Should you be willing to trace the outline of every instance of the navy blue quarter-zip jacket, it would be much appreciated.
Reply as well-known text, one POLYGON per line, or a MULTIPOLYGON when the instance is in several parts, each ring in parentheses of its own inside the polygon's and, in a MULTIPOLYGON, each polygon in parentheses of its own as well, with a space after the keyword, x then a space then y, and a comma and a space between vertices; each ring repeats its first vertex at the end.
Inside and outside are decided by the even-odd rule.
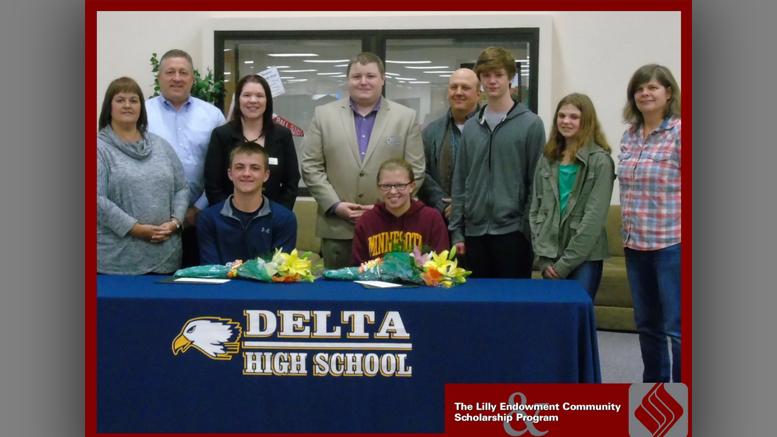
POLYGON ((244 261, 261 256, 267 260, 274 254, 276 248, 289 253, 296 247, 297 221, 293 212, 279 204, 271 201, 265 195, 263 204, 245 228, 241 222, 234 214, 231 204, 232 195, 227 199, 204 210, 198 217, 197 226, 201 265, 225 264, 239 259, 244 261))

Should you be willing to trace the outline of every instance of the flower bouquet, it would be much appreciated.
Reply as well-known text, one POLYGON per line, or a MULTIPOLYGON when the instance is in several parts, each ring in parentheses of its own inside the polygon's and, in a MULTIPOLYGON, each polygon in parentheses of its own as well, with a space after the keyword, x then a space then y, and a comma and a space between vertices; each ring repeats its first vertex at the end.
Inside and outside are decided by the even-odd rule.
POLYGON ((439 255, 432 251, 426 254, 422 255, 417 247, 411 255, 414 259, 416 267, 424 272, 419 275, 424 281, 427 286, 442 286, 449 288, 466 282, 465 278, 471 274, 471 272, 459 267, 455 258, 456 252, 456 248, 454 245, 450 252, 444 251, 439 255))
POLYGON ((465 277, 472 273, 458 267, 455 258, 455 246, 450 252, 444 251, 439 255, 432 251, 424 255, 416 246, 413 252, 390 252, 385 254, 383 258, 377 258, 364 263, 358 267, 350 267, 341 269, 324 271, 323 275, 326 279, 339 280, 375 280, 399 283, 408 283, 431 286, 442 286, 447 288, 466 282, 465 277))
POLYGON ((302 281, 313 282, 314 278, 312 270, 321 266, 313 267, 308 258, 311 252, 307 252, 299 256, 296 248, 287 254, 276 248, 275 254, 270 261, 266 261, 260 257, 246 261, 239 260, 223 265, 212 265, 198 266, 181 269, 175 272, 174 277, 178 278, 182 277, 231 279, 235 278, 242 279, 250 279, 265 282, 298 282, 302 281))

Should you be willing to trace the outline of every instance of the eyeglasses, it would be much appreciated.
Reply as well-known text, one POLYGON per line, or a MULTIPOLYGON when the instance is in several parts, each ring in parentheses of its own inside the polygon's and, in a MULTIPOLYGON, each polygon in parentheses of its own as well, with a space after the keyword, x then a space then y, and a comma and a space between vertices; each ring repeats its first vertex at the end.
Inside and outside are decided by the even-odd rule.
POLYGON ((378 184, 378 187, 383 191, 389 192, 394 187, 397 191, 401 192, 405 191, 405 189, 413 182, 407 182, 409 183, 391 184, 378 184))

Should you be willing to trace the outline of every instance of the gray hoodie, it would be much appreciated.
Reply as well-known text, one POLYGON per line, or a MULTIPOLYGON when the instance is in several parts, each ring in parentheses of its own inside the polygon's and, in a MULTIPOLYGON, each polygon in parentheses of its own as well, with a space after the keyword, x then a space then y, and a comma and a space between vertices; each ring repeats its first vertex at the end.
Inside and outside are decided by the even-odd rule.
POLYGON ((452 244, 464 241, 464 236, 502 235, 520 230, 529 240, 531 236, 528 218, 534 173, 546 141, 544 126, 542 120, 522 103, 516 103, 504 118, 493 130, 489 128, 484 116, 487 106, 483 107, 477 115, 466 122, 455 164, 452 187, 452 210, 449 227, 452 244))
POLYGON ((169 239, 161 243, 150 243, 130 236, 129 231, 136 223, 157 225, 170 221, 172 216, 183 222, 188 205, 190 194, 183 168, 174 150, 164 139, 147 131, 138 142, 123 142, 108 125, 98 133, 97 150, 97 273, 121 274, 170 273, 181 267, 181 247, 180 232, 173 233, 169 239))

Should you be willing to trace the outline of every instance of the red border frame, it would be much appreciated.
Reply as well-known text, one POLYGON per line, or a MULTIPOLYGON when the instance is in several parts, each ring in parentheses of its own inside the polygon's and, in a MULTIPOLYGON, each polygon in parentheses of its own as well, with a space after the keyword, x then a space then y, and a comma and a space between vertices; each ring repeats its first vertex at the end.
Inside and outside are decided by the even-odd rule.
MULTIPOLYGON (((682 255, 682 278, 683 358, 682 379, 689 389, 689 435, 692 435, 692 353, 692 291, 692 231, 692 116, 692 4, 690 0, 642 3, 607 0, 591 2, 565 1, 551 2, 523 2, 510 5, 497 3, 491 4, 494 10, 550 11, 681 11, 681 76, 683 99, 683 119, 685 126, 684 156, 682 166, 683 204, 682 220, 684 224, 682 255)), ((93 164, 96 160, 96 138, 94 134, 97 111, 94 103, 97 97, 95 88, 97 64, 97 11, 171 11, 170 7, 163 3, 144 0, 132 2, 119 2, 87 0, 85 4, 85 92, 86 102, 85 130, 87 139, 86 156, 85 195, 87 199, 94 193, 93 188, 96 184, 96 168, 93 164)), ((86 392, 85 412, 86 435, 96 435, 96 279, 95 275, 96 259, 96 204, 86 201, 86 239, 85 274, 86 290, 85 386, 86 392)), ((320 2, 295 2, 292 8, 283 3, 259 3, 240 0, 227 3, 231 11, 273 10, 277 11, 298 10, 320 11, 320 2)), ((334 4, 326 11, 376 10, 391 10, 396 11, 420 9, 417 1, 384 2, 374 3, 372 8, 365 8, 365 4, 352 1, 340 1, 334 4)), ((424 11, 467 10, 475 11, 470 2, 430 0, 422 4, 424 11)), ((220 11, 215 2, 194 0, 179 4, 175 10, 196 11, 220 11)), ((287 436, 308 434, 282 434, 287 436)))

